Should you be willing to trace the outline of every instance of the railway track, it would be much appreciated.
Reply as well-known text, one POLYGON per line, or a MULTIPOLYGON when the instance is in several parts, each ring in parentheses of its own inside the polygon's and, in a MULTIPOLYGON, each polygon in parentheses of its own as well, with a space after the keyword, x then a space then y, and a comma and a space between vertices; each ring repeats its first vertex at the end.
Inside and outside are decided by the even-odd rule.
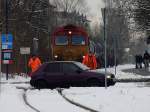
POLYGON ((58 92, 65 100, 74 105, 86 110, 90 112, 101 112, 96 110, 83 105, 68 98, 64 95, 62 91, 64 90, 60 88, 56 90, 58 91, 58 92))
MULTIPOLYGON (((56 90, 61 97, 69 103, 83 109, 88 111, 91 112, 99 112, 99 111, 88 107, 84 105, 80 104, 80 102, 74 102, 76 101, 69 99, 64 93, 63 95, 63 90, 65 90, 61 88, 57 88, 56 90)), ((15 87, 18 89, 22 89, 24 91, 22 95, 22 97, 26 105, 32 109, 33 111, 38 112, 42 112, 35 107, 30 104, 27 99, 27 91, 30 90, 34 90, 34 88, 28 87, 30 88, 25 87, 27 88, 23 87, 15 87)), ((125 83, 140 82, 150 82, 150 78, 146 78, 134 79, 131 78, 127 79, 116 79, 116 82, 119 83, 125 83)), ((20 84, 24 83, 27 84, 30 82, 10 82, 10 84, 20 84)), ((6 83, 4 83, 0 82, 0 83, 4 84, 8 84, 6 83)))
MULTIPOLYGON (((83 109, 88 111, 89 112, 101 112, 99 111, 98 111, 83 105, 68 98, 63 94, 63 89, 59 88, 56 89, 59 95, 65 100, 69 103, 83 109)), ((37 112, 42 112, 40 110, 30 104, 27 99, 27 91, 30 90, 34 90, 34 88, 30 88, 20 87, 15 87, 18 89, 22 89, 24 91, 22 95, 22 96, 24 103, 34 111, 37 112)))
POLYGON ((27 99, 27 95, 26 94, 27 90, 33 90, 35 88, 29 88, 21 87, 17 87, 15 88, 24 90, 23 94, 22 95, 24 101, 26 105, 36 112, 42 112, 36 108, 29 103, 27 99))

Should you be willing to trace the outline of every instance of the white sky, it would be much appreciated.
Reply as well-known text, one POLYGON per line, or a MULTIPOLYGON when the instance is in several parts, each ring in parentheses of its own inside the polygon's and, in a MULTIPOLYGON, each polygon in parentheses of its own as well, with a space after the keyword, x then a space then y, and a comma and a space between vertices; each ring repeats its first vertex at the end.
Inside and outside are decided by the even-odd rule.
POLYGON ((86 0, 90 9, 89 12, 90 10, 90 14, 91 13, 89 18, 92 22, 93 23, 97 23, 98 22, 99 24, 101 20, 102 22, 101 8, 105 7, 104 6, 104 4, 103 0, 86 0))

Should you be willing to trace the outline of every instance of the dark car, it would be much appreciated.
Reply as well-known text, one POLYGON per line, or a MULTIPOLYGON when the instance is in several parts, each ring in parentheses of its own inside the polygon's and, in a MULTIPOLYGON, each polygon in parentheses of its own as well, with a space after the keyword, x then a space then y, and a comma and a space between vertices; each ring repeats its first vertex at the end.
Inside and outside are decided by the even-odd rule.
MULTIPOLYGON (((39 89, 42 88, 53 88, 60 87, 67 88, 71 86, 81 87, 90 86, 105 86, 105 73, 101 73, 95 72, 91 70, 87 67, 81 63, 80 62, 70 61, 55 61, 53 62, 49 62, 42 65, 38 70, 31 74, 31 79, 30 84, 34 87, 39 89)), ((107 76, 107 86, 114 85, 115 83, 114 78, 116 77, 112 74, 108 73, 107 76)))

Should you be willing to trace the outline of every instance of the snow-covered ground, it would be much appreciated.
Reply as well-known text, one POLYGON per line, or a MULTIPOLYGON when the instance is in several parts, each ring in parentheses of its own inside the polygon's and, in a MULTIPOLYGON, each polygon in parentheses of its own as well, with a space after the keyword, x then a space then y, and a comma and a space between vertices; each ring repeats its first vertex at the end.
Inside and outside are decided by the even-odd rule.
MULTIPOLYGON (((139 74, 134 73, 135 65, 131 64, 127 64, 123 65, 120 65, 116 67, 116 75, 115 72, 115 67, 111 68, 107 68, 107 71, 112 73, 115 74, 117 79, 122 79, 137 78, 150 78, 150 73, 148 76, 144 76, 139 74), (132 70, 133 68, 133 73, 132 71, 129 73, 130 72, 126 73, 121 70, 132 70)), ((97 69, 96 71, 98 72, 99 71, 105 71, 105 69, 97 69)))
POLYGON ((42 112, 87 112, 87 111, 80 108, 69 103, 60 96, 56 90, 44 90, 38 91, 40 90, 35 90, 33 91, 29 91, 27 92, 27 96, 28 100, 31 104, 32 105, 42 112))
POLYGON ((5 85, 1 85, 0 96, 0 111, 3 112, 34 112, 29 108, 27 108, 29 107, 25 105, 22 97, 23 91, 24 90, 17 90, 15 86, 16 85, 7 84, 3 84, 5 85))
MULTIPOLYGON (((81 104, 102 112, 149 112, 150 108, 149 103, 150 105, 150 90, 148 86, 145 86, 145 83, 117 83, 115 86, 109 87, 106 89, 102 87, 92 87, 90 88, 86 87, 82 87, 76 88, 78 87, 73 87, 69 89, 65 89, 63 92, 64 95, 72 100, 81 104)), ((18 87, 23 87, 27 88, 31 86, 30 85, 21 83, 22 84, 12 84, 12 82, 25 82, 30 80, 30 78, 29 78, 17 76, 12 79, 7 80, 6 82, 5 77, 2 77, 1 82, 5 82, 4 84, 0 84, 1 85, 0 94, 0 112, 35 112, 35 111, 25 104, 23 100, 23 96, 24 91, 20 89, 15 88, 18 87)), ((27 95, 27 101, 33 106, 41 112, 88 112, 67 102, 60 96, 56 90, 50 90, 47 89, 43 90, 27 90, 26 97, 27 95)), ((132 73, 125 73, 120 70, 129 69, 132 67, 134 68, 134 65, 122 65, 117 67, 117 73, 116 77, 119 78, 131 78, 150 77, 148 76, 142 76, 132 73)), ((108 71, 113 72, 115 68, 109 68, 108 71)))
POLYGON ((107 88, 108 89, 102 88, 71 88, 68 90, 63 91, 63 95, 64 93, 68 98, 80 103, 84 105, 99 111, 102 112, 149 112, 150 110, 150 105, 149 107, 150 101, 150 88, 148 87, 144 87, 140 88, 135 86, 137 85, 133 84, 126 84, 122 83, 124 84, 116 84, 115 86, 107 88))
POLYGON ((13 83, 11 82, 26 82, 30 80, 30 76, 29 78, 27 75, 25 75, 22 77, 23 76, 18 76, 10 74, 8 75, 8 79, 10 80, 6 80, 6 74, 2 74, 1 79, 0 78, 1 82, 13 83))

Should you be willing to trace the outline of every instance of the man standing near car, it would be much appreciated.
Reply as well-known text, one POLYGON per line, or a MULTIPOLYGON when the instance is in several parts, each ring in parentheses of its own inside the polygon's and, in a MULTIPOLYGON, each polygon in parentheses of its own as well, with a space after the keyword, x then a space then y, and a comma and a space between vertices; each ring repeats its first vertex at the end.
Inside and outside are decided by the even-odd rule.
POLYGON ((90 51, 89 50, 89 54, 86 55, 85 58, 84 57, 82 63, 88 67, 92 69, 96 69, 97 67, 97 63, 96 58, 92 52, 90 51))
POLYGON ((32 72, 36 71, 39 67, 41 65, 41 61, 38 56, 34 55, 33 54, 29 60, 28 65, 31 69, 32 72))

